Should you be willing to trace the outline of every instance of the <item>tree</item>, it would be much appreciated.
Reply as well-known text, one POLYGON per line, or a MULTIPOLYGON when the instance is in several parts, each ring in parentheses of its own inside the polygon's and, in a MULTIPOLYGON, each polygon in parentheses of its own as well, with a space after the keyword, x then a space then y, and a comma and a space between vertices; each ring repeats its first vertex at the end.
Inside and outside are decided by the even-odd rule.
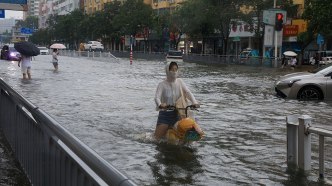
MULTIPOLYGON (((183 31, 191 38, 194 38, 199 37, 203 38, 203 47, 204 47, 205 37, 211 35, 215 34, 215 30, 214 27, 215 23, 211 20, 213 20, 211 12, 211 10, 209 10, 210 5, 209 5, 208 1, 202 0, 188 0, 190 1, 185 1, 182 5, 179 11, 180 11, 180 17, 182 17, 184 22, 182 26, 183 31)), ((203 49, 204 52, 204 48, 203 49)))
POLYGON ((38 17, 34 16, 30 16, 28 17, 27 17, 25 21, 26 21, 26 24, 28 27, 38 29, 39 25, 39 21, 38 17))
POLYGON ((164 49, 164 45, 163 47, 165 37, 170 31, 169 23, 170 18, 170 14, 169 10, 167 10, 162 13, 163 14, 157 15, 156 14, 153 18, 153 28, 155 33, 161 40, 161 44, 164 49))
POLYGON ((219 36, 222 38, 223 42, 223 55, 226 55, 228 38, 232 27, 237 25, 239 20, 245 20, 248 16, 241 11, 240 8, 243 4, 243 0, 233 1, 235 0, 207 0, 207 2, 209 6, 208 8, 210 13, 211 18, 215 24, 213 24, 215 29, 219 32, 219 36))
MULTIPOLYGON (((114 24, 113 26, 114 17, 119 14, 121 3, 120 1, 115 0, 115 1, 104 4, 104 8, 103 8, 105 19, 105 31, 104 33, 108 39, 113 39, 112 42, 113 44, 113 41, 119 41, 121 36, 121 33, 119 28, 115 28, 114 24)), ((106 38, 103 39, 104 43, 104 47, 105 46, 105 42, 106 38)))
POLYGON ((329 0, 306 0, 305 2, 305 6, 306 8, 303 13, 301 17, 303 19, 308 22, 307 29, 307 31, 300 33, 297 37, 297 41, 301 43, 301 52, 299 58, 299 66, 303 65, 302 64, 303 54, 304 49, 315 39, 316 39, 318 34, 320 34, 324 35, 326 39, 331 39, 332 37, 332 29, 331 31, 332 25, 331 12, 332 2, 329 0))
POLYGON ((131 35, 135 36, 138 32, 138 28, 141 27, 145 27, 150 28, 153 24, 153 19, 154 11, 151 6, 144 3, 143 0, 128 0, 123 3, 124 4, 120 7, 119 14, 115 15, 113 22, 113 25, 115 29, 120 30, 123 36, 124 35, 131 35))

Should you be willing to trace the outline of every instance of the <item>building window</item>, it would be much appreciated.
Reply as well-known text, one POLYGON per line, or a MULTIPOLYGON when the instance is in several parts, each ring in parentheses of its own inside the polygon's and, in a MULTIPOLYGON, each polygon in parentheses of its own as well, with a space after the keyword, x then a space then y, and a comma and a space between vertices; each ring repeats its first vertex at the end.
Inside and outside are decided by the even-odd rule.
POLYGON ((96 12, 96 7, 94 7, 93 12, 96 12))
POLYGON ((85 0, 84 3, 85 7, 87 4, 87 0, 85 0))
POLYGON ((88 13, 92 13, 92 8, 90 6, 89 11, 88 13))
POLYGON ((246 9, 249 9, 249 5, 246 5, 246 9))
POLYGON ((100 11, 100 5, 98 5, 98 11, 100 11))
POLYGON ((90 0, 90 6, 92 4, 92 0, 90 0))

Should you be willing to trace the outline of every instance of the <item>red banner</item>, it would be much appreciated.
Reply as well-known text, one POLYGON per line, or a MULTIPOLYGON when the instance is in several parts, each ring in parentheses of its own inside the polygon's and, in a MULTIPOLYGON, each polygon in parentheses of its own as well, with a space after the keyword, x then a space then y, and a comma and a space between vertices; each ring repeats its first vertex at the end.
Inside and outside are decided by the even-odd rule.
POLYGON ((283 36, 297 36, 298 34, 298 25, 283 25, 283 36))
POLYGON ((173 39, 174 39, 175 36, 175 39, 178 39, 178 33, 176 30, 175 34, 172 28, 170 30, 170 38, 173 39))
POLYGON ((140 27, 139 26, 138 31, 136 35, 136 40, 143 40, 148 38, 148 31, 147 27, 140 27))

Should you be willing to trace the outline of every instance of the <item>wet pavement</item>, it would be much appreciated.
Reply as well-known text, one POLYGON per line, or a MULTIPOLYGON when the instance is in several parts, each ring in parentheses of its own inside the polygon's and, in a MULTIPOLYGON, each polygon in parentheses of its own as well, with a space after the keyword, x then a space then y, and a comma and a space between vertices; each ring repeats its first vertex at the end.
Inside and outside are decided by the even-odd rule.
MULTIPOLYGON (((274 83, 278 76, 294 72, 288 69, 281 69, 261 67, 191 63, 179 63, 180 76, 202 106, 196 114, 196 121, 205 132, 201 141, 192 143, 193 154, 183 151, 176 146, 168 145, 164 142, 156 142, 150 137, 154 131, 158 114, 155 110, 154 96, 158 83, 165 78, 164 61, 152 60, 134 59, 131 67, 129 59, 121 59, 120 63, 59 56, 59 70, 54 72, 50 56, 37 56, 32 63, 32 80, 23 79, 16 62, 0 60, 0 76, 15 89, 37 106, 45 111, 62 125, 113 165, 125 173, 140 185, 301 185, 316 185, 329 184, 332 177, 331 139, 325 138, 325 175, 327 182, 318 184, 318 135, 312 135, 312 168, 311 175, 306 177, 286 166, 286 137, 285 116, 293 114, 305 114, 313 117, 312 124, 316 127, 332 130, 331 122, 332 101, 303 101, 283 99, 276 97, 273 88, 274 83)), ((313 67, 306 67, 301 70, 307 70, 313 67)))

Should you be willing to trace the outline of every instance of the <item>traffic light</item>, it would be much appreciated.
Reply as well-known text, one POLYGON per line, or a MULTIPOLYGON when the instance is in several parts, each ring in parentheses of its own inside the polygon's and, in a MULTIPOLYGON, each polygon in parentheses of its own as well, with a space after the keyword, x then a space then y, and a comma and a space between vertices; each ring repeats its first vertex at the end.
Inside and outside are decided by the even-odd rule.
POLYGON ((283 25, 283 21, 282 17, 283 19, 283 14, 281 13, 276 13, 275 26, 275 30, 277 31, 281 31, 283 27, 283 26, 282 23, 283 25))

